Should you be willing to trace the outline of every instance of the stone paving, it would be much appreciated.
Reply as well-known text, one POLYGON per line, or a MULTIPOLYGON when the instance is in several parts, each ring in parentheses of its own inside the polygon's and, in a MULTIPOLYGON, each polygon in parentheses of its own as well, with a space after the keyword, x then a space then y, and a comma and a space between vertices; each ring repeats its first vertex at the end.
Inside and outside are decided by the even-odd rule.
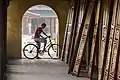
POLYGON ((88 78, 79 77, 73 76, 72 75, 67 73, 68 72, 68 68, 67 64, 66 64, 60 60, 56 59, 57 60, 53 59, 55 60, 49 59, 36 59, 32 60, 24 59, 19 59, 17 60, 11 60, 9 61, 7 67, 9 68, 7 68, 8 70, 6 76, 7 74, 7 80, 88 80, 88 78))

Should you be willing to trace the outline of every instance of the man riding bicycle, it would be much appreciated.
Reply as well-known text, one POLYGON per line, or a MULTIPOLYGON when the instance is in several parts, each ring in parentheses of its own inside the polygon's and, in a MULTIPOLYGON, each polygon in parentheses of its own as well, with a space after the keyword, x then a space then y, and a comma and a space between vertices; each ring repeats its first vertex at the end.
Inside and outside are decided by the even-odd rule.
POLYGON ((46 34, 43 30, 46 26, 46 24, 44 23, 42 23, 41 26, 38 27, 35 31, 34 40, 36 43, 39 49, 37 51, 38 53, 41 45, 41 41, 45 42, 44 43, 44 50, 47 42, 46 38, 44 36, 46 36, 47 37, 51 37, 46 35, 46 34), (43 33, 45 35, 43 36, 40 34, 43 33))

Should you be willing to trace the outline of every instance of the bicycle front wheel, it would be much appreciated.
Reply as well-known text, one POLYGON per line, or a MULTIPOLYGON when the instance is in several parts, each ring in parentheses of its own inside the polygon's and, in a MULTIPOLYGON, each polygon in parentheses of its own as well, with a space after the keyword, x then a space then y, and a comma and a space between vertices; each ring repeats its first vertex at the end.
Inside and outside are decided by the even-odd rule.
POLYGON ((37 54, 37 49, 38 47, 34 44, 27 44, 23 49, 23 53, 25 57, 29 59, 33 59, 37 57, 38 53, 37 54))
POLYGON ((48 54, 51 58, 55 59, 59 58, 59 51, 61 51, 62 50, 60 46, 56 44, 52 44, 48 49, 48 54))

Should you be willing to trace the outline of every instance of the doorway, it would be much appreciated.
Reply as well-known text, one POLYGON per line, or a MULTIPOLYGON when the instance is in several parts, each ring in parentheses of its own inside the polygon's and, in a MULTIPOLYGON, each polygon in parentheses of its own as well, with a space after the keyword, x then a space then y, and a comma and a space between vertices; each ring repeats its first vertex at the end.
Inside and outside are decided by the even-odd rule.
POLYGON ((58 18, 54 10, 48 6, 44 5, 37 5, 30 7, 24 14, 22 20, 22 38, 21 42, 22 40, 21 48, 22 46, 21 50, 22 48, 21 53, 21 57, 24 58, 26 57, 23 55, 23 51, 22 51, 25 45, 29 43, 35 43, 34 38, 33 40, 34 34, 34 33, 37 27, 41 25, 42 23, 46 23, 47 26, 46 27, 44 30, 44 31, 46 34, 51 36, 51 40, 53 40, 58 43, 58 34, 59 36, 58 31, 59 27, 58 18))

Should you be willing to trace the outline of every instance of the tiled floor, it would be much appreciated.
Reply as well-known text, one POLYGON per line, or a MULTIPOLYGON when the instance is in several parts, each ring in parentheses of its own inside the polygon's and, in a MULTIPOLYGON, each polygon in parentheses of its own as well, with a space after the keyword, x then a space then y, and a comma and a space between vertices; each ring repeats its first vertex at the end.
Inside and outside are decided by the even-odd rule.
POLYGON ((8 79, 6 80, 88 80, 87 78, 77 77, 73 76, 69 74, 67 74, 68 70, 68 69, 67 65, 63 62, 59 60, 45 59, 36 59, 32 60, 24 59, 20 59, 18 60, 12 60, 8 62, 10 63, 6 66, 8 66, 8 73, 6 74, 8 79))

